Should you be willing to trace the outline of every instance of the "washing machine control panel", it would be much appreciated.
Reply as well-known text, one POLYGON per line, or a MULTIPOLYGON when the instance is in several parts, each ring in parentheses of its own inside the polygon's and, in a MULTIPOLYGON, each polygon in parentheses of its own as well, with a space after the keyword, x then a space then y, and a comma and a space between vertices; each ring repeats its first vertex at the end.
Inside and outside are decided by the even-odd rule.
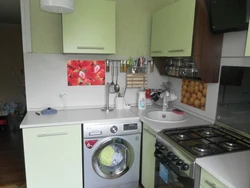
POLYGON ((108 136, 121 135, 125 135, 133 133, 141 133, 142 126, 140 121, 129 121, 125 122, 120 122, 102 123, 87 123, 82 125, 83 127, 83 134, 84 138, 95 138, 108 136))
POLYGON ((136 123, 132 123, 130 124, 124 124, 123 127, 124 131, 135 130, 139 129, 138 128, 138 124, 136 123))

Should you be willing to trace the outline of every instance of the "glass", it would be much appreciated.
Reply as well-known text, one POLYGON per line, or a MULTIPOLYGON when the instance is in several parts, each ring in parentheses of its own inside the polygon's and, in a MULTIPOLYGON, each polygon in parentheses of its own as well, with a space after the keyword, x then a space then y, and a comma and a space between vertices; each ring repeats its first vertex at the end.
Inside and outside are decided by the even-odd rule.
POLYGON ((231 127, 239 130, 248 134, 250 134, 250 89, 250 67, 238 67, 222 66, 221 71, 218 100, 217 107, 217 122, 225 124, 231 127))

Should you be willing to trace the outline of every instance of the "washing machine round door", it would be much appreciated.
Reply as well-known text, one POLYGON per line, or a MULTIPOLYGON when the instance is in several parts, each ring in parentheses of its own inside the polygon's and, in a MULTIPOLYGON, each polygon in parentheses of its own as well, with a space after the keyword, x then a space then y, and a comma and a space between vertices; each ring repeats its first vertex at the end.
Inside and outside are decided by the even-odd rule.
POLYGON ((134 159, 134 151, 130 143, 126 140, 122 138, 118 137, 109 137, 111 138, 104 139, 97 149, 94 153, 92 159, 92 165, 96 173, 101 177, 107 179, 113 179, 118 178, 125 174, 131 167, 133 163, 134 159))

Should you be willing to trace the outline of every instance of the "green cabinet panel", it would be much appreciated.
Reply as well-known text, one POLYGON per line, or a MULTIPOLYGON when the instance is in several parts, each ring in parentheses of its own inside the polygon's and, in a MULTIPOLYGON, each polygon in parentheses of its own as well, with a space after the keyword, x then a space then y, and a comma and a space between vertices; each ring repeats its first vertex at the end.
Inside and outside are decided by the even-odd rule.
POLYGON ((169 29, 168 34, 168 56, 175 57, 182 56, 182 57, 186 56, 190 57, 192 52, 193 33, 194 29, 195 4, 196 0, 180 0, 173 4, 172 4, 170 10, 169 8, 170 14, 172 19, 171 20, 169 29))
POLYGON ((245 52, 245 56, 250 56, 250 23, 249 25, 248 32, 246 46, 245 52))
POLYGON ((171 18, 168 11, 169 7, 166 7, 158 11, 153 14, 152 25, 151 47, 151 56, 157 57, 164 56, 167 54, 167 47, 168 43, 167 38, 169 26, 170 24, 170 20, 171 18))
POLYGON ((212 175, 205 170, 203 169, 201 169, 201 173, 200 186, 204 188, 218 187, 219 188, 227 188, 227 186, 226 186, 221 182, 218 180, 212 175))
POLYGON ((30 0, 30 19, 31 41, 31 45, 32 53, 51 54, 61 54, 62 52, 62 32, 61 15, 59 14, 55 14, 43 11, 40 8, 40 1, 38 0, 30 0))
POLYGON ((75 11, 71 14, 65 14, 62 16, 63 30, 63 49, 64 53, 72 53, 107 54, 111 54, 115 53, 115 1, 99 0, 75 0, 75 11))
POLYGON ((195 8, 195 4, 196 0, 180 0, 154 13, 153 18, 152 28, 151 49, 151 56, 155 57, 160 56, 178 57, 179 56, 185 57, 186 56, 191 56, 192 50, 193 34, 194 24, 195 8))
POLYGON ((154 182, 155 164, 155 160, 154 153, 155 147, 154 147, 156 140, 156 136, 155 138, 156 132, 154 131, 149 127, 145 124, 143 126, 143 131, 142 150, 142 168, 141 181, 142 185, 146 188, 154 188, 154 182))

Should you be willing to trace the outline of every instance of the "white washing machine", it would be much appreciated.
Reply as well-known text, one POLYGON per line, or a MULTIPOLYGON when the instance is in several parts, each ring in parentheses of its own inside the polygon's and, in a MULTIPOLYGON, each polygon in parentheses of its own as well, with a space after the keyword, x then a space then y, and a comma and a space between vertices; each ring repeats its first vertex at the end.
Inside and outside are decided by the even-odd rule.
POLYGON ((138 188, 139 180, 140 158, 141 136, 141 122, 137 121, 127 121, 129 122, 117 123, 96 123, 84 124, 83 131, 84 139, 83 148, 84 156, 83 154, 84 184, 84 188, 138 188))

